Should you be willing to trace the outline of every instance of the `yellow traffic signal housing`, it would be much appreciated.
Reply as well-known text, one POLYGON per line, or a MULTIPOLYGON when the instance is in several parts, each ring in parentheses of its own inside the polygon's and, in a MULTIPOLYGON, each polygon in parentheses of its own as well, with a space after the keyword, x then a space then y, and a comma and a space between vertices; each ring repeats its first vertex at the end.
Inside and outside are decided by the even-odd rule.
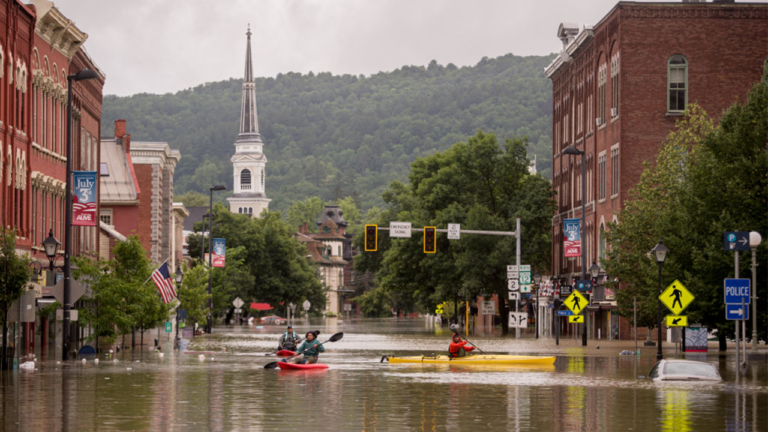
POLYGON ((366 224, 365 227, 365 237, 364 242, 365 240, 364 251, 377 251, 377 231, 378 233, 377 225, 373 224, 366 224))
POLYGON ((436 227, 424 227, 424 238, 423 247, 424 253, 436 253, 436 227))

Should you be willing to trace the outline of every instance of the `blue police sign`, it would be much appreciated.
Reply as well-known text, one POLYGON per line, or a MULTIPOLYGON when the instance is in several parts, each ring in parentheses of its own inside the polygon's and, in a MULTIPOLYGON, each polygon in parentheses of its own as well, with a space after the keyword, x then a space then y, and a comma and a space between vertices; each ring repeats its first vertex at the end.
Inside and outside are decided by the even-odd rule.
POLYGON ((724 249, 727 251, 746 251, 750 250, 749 241, 749 232, 735 232, 724 232, 724 249))
POLYGON ((749 320, 749 307, 740 305, 726 304, 726 320, 749 320))
POLYGON ((728 304, 741 305, 743 300, 746 305, 750 304, 751 291, 750 286, 750 279, 744 279, 726 278, 724 281, 724 293, 725 303, 728 304))
POLYGON ((569 310, 559 310, 555 312, 557 312, 557 316, 572 316, 573 314, 573 312, 569 310))

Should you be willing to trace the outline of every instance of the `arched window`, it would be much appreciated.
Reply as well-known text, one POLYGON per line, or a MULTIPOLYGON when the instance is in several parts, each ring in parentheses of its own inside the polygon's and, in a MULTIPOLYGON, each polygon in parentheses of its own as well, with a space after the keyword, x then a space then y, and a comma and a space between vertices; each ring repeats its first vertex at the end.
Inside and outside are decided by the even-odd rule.
POLYGON ((253 209, 251 206, 249 209, 249 214, 253 214, 253 209))
POLYGON ((240 179, 240 183, 241 189, 246 190, 250 190, 251 188, 251 174, 250 170, 246 169, 245 169, 241 171, 240 179))
POLYGON ((681 112, 685 110, 687 103, 688 75, 688 64, 686 58, 681 55, 673 55, 668 62, 668 112, 681 112))
POLYGON ((241 214, 242 214, 242 207, 238 208, 238 213, 241 214))

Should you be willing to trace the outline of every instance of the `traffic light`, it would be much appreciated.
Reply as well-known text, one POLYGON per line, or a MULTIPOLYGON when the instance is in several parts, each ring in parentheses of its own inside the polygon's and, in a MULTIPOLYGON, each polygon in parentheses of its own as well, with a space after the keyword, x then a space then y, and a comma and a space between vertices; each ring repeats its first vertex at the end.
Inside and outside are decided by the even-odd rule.
POLYGON ((424 227, 424 243, 423 248, 425 253, 436 253, 436 227, 424 227))
POLYGON ((366 224, 365 227, 365 251, 377 251, 377 225, 373 224, 366 224))

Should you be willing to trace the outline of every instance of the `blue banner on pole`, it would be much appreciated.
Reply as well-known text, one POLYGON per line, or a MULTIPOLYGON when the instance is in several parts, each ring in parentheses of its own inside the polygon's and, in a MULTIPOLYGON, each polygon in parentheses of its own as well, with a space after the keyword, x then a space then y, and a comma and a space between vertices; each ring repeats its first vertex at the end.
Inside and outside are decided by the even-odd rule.
POLYGON ((213 238, 213 252, 212 267, 225 267, 225 262, 226 240, 222 238, 213 238))
POLYGON ((581 257, 581 236, 580 231, 581 219, 563 219, 563 226, 564 250, 564 257, 581 257))
POLYGON ((73 184, 74 182, 72 207, 73 213, 72 226, 96 226, 97 190, 97 175, 96 171, 73 171, 73 184))

